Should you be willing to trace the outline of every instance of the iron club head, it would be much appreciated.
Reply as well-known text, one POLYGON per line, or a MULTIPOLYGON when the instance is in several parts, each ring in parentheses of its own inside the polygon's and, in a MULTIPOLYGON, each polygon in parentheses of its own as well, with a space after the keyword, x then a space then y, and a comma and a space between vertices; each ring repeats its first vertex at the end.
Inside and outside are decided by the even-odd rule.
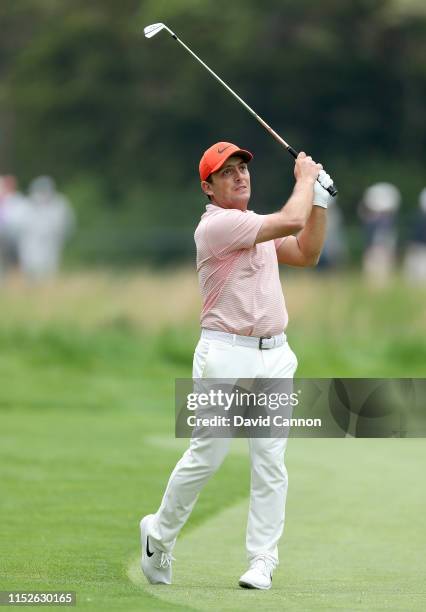
POLYGON ((145 37, 150 38, 156 35, 157 33, 166 28, 165 24, 161 23, 157 23, 146 26, 144 29, 144 33, 145 37))

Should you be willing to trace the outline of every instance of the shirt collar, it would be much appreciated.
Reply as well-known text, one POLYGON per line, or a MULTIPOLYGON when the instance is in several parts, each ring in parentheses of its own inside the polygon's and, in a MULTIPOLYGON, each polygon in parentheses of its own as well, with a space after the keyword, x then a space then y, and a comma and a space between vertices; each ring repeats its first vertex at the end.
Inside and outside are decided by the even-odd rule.
POLYGON ((247 208, 245 211, 241 211, 240 209, 234 208, 236 209, 230 208, 224 208, 215 204, 209 202, 209 203, 206 204, 206 212, 212 212, 216 210, 228 211, 229 210, 238 210, 243 213, 250 212, 247 208))

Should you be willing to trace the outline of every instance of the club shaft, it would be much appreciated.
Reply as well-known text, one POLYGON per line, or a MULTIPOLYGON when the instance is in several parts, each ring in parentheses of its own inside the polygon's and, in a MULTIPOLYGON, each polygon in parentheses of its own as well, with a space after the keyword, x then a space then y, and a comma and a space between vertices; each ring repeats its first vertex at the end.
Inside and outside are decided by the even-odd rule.
POLYGON ((236 100, 240 102, 246 109, 279 143, 287 149, 291 146, 277 133, 234 91, 200 58, 180 39, 173 33, 172 35, 175 40, 185 48, 210 74, 225 88, 233 95, 236 100))

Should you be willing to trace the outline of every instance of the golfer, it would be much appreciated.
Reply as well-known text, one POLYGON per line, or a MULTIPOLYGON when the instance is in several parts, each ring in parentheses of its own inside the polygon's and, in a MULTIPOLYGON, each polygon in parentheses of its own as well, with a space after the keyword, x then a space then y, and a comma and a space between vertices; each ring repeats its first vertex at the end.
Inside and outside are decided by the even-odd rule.
MULTIPOLYGON (((296 266, 311 266, 317 264, 325 237, 327 205, 331 196, 316 180, 320 173, 322 182, 327 188, 333 181, 311 157, 301 152, 295 162, 295 185, 291 196, 279 212, 262 216, 247 209, 251 191, 248 165, 254 155, 229 142, 218 142, 205 151, 199 163, 201 188, 210 200, 195 232, 197 251, 197 268, 203 302, 201 317, 201 337, 194 353, 193 378, 249 379, 262 378, 292 378, 297 368, 297 360, 287 341, 285 333, 288 317, 280 280, 278 263, 296 266)), ((178 534, 188 518, 203 487, 220 466, 228 451, 231 438, 191 438, 190 445, 172 472, 158 511, 141 519, 142 569, 149 582, 155 584, 172 584, 172 553, 178 534)), ((250 438, 251 483, 246 542, 249 567, 239 580, 239 586, 247 588, 270 589, 272 581, 272 574, 278 563, 278 543, 283 531, 288 480, 284 460, 287 438, 250 438)))

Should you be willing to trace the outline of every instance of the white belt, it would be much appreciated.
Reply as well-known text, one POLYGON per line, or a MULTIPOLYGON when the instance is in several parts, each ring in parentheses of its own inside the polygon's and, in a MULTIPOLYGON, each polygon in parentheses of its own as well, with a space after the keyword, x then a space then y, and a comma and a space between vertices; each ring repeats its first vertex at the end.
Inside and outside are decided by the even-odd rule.
POLYGON ((259 349, 261 350, 270 349, 284 345, 286 341, 286 336, 284 332, 275 336, 267 337, 261 337, 245 336, 219 331, 202 328, 201 338, 212 340, 219 340, 233 345, 237 345, 259 349))

